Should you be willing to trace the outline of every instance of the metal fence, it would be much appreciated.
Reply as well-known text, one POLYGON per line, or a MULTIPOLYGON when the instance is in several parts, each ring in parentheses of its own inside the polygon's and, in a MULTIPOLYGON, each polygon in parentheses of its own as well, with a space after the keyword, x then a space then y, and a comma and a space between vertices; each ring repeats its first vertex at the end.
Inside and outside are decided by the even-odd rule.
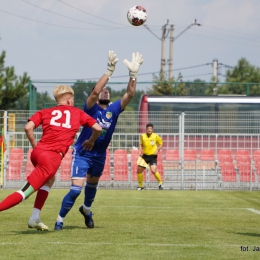
MULTIPOLYGON (((155 132, 162 136, 164 144, 162 151, 158 157, 158 168, 164 182, 165 189, 209 189, 260 190, 260 184, 260 133, 260 113, 180 113, 182 114, 152 112, 148 115, 154 126, 155 132)), ((138 121, 140 117, 138 113, 125 111, 121 115, 109 147, 104 173, 98 186, 105 188, 135 189, 137 185, 136 171, 137 167, 136 162, 137 158, 136 151, 139 141, 138 126, 143 123, 138 121)), ((1 151, 1 188, 19 188, 25 183, 26 177, 33 169, 30 163, 30 145, 23 130, 28 118, 34 111, 0 111, 0 125, 3 130, 7 145, 5 152, 1 151)), ((70 183, 69 167, 71 158, 64 158, 64 162, 56 174, 56 181, 54 187, 58 188, 69 187, 70 183)), ((147 189, 157 189, 157 181, 148 169, 145 173, 144 184, 147 189)), ((38 141, 41 137, 42 131, 40 127, 34 131, 38 141)))

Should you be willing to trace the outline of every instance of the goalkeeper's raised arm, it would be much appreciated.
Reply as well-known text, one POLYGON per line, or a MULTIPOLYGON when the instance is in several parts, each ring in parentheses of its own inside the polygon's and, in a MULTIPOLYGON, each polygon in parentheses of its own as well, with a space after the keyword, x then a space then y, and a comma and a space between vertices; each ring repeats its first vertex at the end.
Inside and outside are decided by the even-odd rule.
POLYGON ((122 98, 121 101, 121 105, 122 109, 126 109, 125 108, 129 103, 135 94, 136 90, 136 86, 137 82, 136 82, 138 71, 143 62, 142 54, 141 54, 138 52, 134 53, 132 53, 132 61, 130 62, 126 59, 123 61, 124 63, 127 67, 129 71, 129 75, 130 77, 126 92, 122 98))
POLYGON ((118 59, 115 54, 114 51, 109 51, 108 54, 107 68, 106 71, 103 76, 99 79, 97 83, 88 97, 86 101, 86 105, 88 109, 89 109, 95 105, 93 104, 96 104, 99 98, 101 92, 108 82, 113 73, 115 69, 116 64, 118 61, 118 59))

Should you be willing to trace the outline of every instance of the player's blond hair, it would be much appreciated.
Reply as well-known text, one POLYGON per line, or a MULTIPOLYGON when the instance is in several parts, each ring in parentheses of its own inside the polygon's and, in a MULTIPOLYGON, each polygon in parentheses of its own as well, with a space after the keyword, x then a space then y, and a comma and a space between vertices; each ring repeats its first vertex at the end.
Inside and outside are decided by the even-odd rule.
POLYGON ((55 87, 53 91, 53 95, 56 101, 62 96, 60 95, 66 94, 70 94, 74 96, 74 91, 70 86, 66 85, 59 85, 55 87))

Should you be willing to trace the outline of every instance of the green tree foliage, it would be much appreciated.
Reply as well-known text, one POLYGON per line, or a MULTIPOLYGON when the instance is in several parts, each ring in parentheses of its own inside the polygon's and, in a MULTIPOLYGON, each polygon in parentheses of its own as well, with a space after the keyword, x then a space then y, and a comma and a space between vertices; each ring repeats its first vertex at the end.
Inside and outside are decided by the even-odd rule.
POLYGON ((161 71, 159 76, 153 75, 153 82, 152 89, 150 89, 148 90, 148 94, 155 95, 174 95, 174 79, 172 78, 169 80, 166 79, 166 74, 161 71))
POLYGON ((218 83, 219 85, 219 82, 217 78, 213 76, 211 79, 211 83, 205 83, 205 95, 213 95, 224 94, 226 93, 221 93, 220 89, 218 83))
MULTIPOLYGON (((144 91, 137 90, 134 96, 129 104, 126 108, 125 111, 138 111, 139 104, 141 96, 144 94, 144 91)), ((110 93, 111 101, 113 102, 119 99, 121 99, 126 92, 127 85, 124 89, 117 91, 114 90, 108 87, 109 91, 110 89, 110 93)), ((138 83, 137 84, 138 86, 138 83)))
POLYGON ((29 99, 28 94, 24 96, 19 98, 15 103, 13 109, 16 110, 28 110, 29 108, 29 99))
MULTIPOLYGON (((74 91, 75 101, 75 106, 76 106, 82 109, 85 102, 88 96, 89 95, 96 84, 96 82, 91 82, 77 81, 72 87, 74 91)), ((113 90, 113 89, 108 82, 107 86, 106 86, 110 93, 110 97, 112 102, 122 98, 122 97, 126 92, 127 85, 126 87, 121 90, 113 90)), ((142 94, 144 94, 144 91, 136 91, 136 93, 130 103, 125 110, 128 111, 137 111, 138 109, 139 101, 142 94)))
POLYGON ((74 91, 75 106, 76 106, 82 109, 85 102, 87 98, 92 91, 96 84, 96 82, 92 81, 84 82, 86 81, 77 81, 76 83, 72 85, 72 87, 74 91))
POLYGON ((5 62, 6 53, 7 52, 3 51, 0 56, 0 105, 0 109, 10 109, 15 107, 15 103, 20 97, 24 97, 28 92, 28 88, 27 86, 30 79, 30 77, 25 73, 21 76, 19 77, 15 75, 15 71, 14 67, 6 67, 4 66, 5 62))
MULTIPOLYGON (((55 106, 56 104, 56 103, 55 99, 50 97, 49 93, 46 91, 42 93, 37 92, 37 104, 36 109, 38 110, 42 109, 46 107, 55 106)), ((27 110, 29 109, 28 104, 29 104, 29 100, 28 93, 27 95, 18 99, 16 103, 15 101, 15 105, 14 109, 17 110, 27 110)))
POLYGON ((209 87, 209 83, 208 85, 206 82, 199 79, 198 79, 194 80, 194 81, 190 83, 186 83, 186 84, 189 89, 189 95, 194 96, 202 96, 207 95, 207 91, 209 87))
POLYGON ((226 81, 227 83, 220 87, 218 91, 219 93, 226 94, 244 94, 242 95, 248 94, 254 96, 255 95, 260 95, 260 68, 254 66, 249 63, 245 58, 241 58, 236 66, 226 72, 226 81), (247 87, 250 88, 249 94, 246 90, 247 87), (243 83, 241 84, 228 84, 229 82, 232 83, 243 83))
POLYGON ((148 94, 153 95, 170 95, 168 96, 177 95, 181 96, 186 95, 190 94, 189 93, 189 87, 187 87, 185 83, 182 82, 182 76, 180 73, 177 80, 178 82, 179 83, 175 82, 174 78, 172 78, 168 80, 166 79, 166 75, 161 70, 159 77, 155 75, 153 75, 153 82, 152 89, 150 89, 148 90, 148 94))
POLYGON ((38 110, 42 109, 46 107, 46 104, 52 104, 52 103, 56 105, 56 103, 55 99, 50 97, 49 93, 46 91, 42 93, 38 93, 37 91, 37 110, 38 110))
POLYGON ((245 58, 241 58, 238 62, 238 64, 233 68, 229 70, 227 70, 226 77, 226 82, 243 82, 260 83, 260 68, 254 66, 249 63, 245 58))

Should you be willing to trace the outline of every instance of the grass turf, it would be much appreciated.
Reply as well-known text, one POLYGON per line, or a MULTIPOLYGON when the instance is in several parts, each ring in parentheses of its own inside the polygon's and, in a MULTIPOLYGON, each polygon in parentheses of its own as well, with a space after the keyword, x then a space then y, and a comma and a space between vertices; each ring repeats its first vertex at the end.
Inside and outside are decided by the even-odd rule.
MULTIPOLYGON (((84 224, 84 219, 78 210, 83 201, 83 192, 77 200, 73 208, 67 216, 62 231, 54 231, 53 229, 62 199, 68 190, 53 189, 41 214, 42 221, 51 228, 46 233, 27 228, 27 222, 32 210, 35 195, 15 207, 0 213, 0 259, 45 259, 111 259, 115 260, 130 259, 152 260, 159 259, 260 259, 260 251, 253 251, 254 247, 260 247, 260 228, 259 223, 260 215, 249 210, 250 208, 260 212, 260 192, 232 191, 192 191, 146 190, 142 191, 128 190, 105 190, 99 189, 92 209, 94 214, 95 229, 87 229, 84 224), (250 251, 241 251, 241 245, 246 249, 250 251)), ((13 191, 8 190, 0 190, 0 201, 13 191)))

